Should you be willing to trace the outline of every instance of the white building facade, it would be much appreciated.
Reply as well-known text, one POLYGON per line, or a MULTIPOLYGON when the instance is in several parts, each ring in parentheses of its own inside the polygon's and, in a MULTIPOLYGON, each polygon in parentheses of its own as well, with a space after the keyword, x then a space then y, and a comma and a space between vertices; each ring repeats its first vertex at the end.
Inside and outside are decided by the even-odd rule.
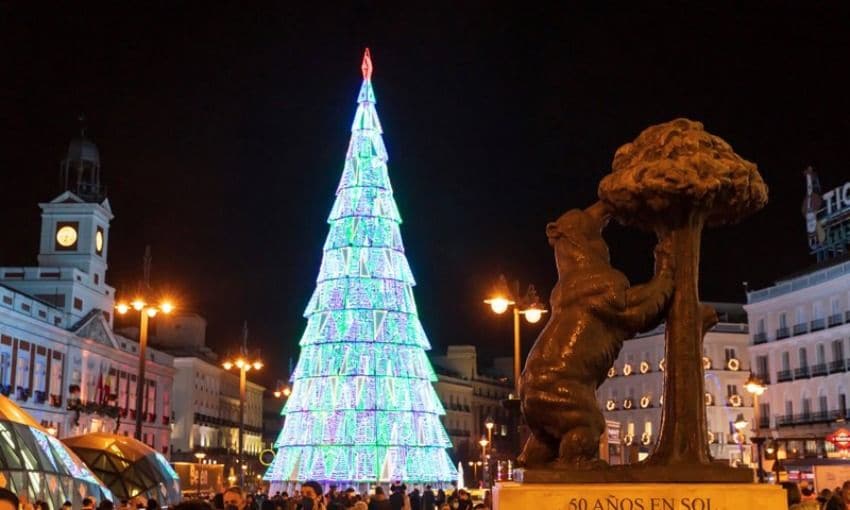
MULTIPOLYGON (((660 429, 661 407, 663 400, 663 371, 665 367, 664 325, 626 341, 606 380, 597 391, 597 397, 606 420, 619 422, 625 461, 636 460, 653 450, 660 429)), ((739 313, 741 322, 721 322, 705 335, 704 343, 705 402, 711 454, 716 459, 750 461, 749 444, 749 429, 740 435, 733 425, 741 416, 750 424, 754 424, 751 397, 743 387, 749 376, 749 365, 747 324, 743 322, 743 314, 739 313)), ((723 305, 721 309, 730 307, 723 305)))
POLYGON ((850 389, 850 361, 850 344, 850 262, 839 262, 779 281, 775 285, 747 293, 748 302, 746 306, 752 339, 749 356, 755 372, 769 387, 760 400, 760 425, 764 433, 788 445, 788 451, 779 453, 791 458, 797 456, 824 457, 834 450, 824 437, 836 427, 836 423, 848 419, 847 396, 850 389))
POLYGON ((174 371, 171 357, 154 349, 148 351, 143 402, 136 403, 138 343, 116 334, 112 329, 115 290, 106 283, 109 224, 113 217, 109 202, 101 193, 99 155, 95 145, 82 136, 71 141, 61 172, 69 188, 50 202, 41 204, 42 223, 37 267, 0 267, 0 392, 8 396, 50 431, 61 437, 102 430, 132 436, 137 412, 143 416, 143 441, 166 455, 169 450, 172 406, 171 395, 174 371))

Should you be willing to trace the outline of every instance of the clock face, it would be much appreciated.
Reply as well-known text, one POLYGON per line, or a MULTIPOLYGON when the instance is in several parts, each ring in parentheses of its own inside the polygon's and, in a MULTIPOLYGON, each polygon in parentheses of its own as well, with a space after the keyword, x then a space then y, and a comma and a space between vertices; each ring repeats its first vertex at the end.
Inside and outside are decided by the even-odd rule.
POLYGON ((62 247, 67 248, 72 247, 76 243, 77 239, 77 232, 75 228, 69 225, 65 225, 58 229, 56 236, 56 240, 58 244, 62 247))
POLYGON ((98 228, 95 237, 95 247, 98 254, 102 253, 104 244, 104 240, 103 231, 98 228))

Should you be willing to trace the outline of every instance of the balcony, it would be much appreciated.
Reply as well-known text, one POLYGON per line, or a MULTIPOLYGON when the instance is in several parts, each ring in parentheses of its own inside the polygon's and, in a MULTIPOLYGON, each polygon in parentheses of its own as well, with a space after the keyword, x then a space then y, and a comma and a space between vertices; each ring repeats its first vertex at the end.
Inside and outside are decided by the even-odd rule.
POLYGON ((778 340, 782 339, 787 338, 790 336, 789 329, 786 327, 781 327, 776 330, 776 339, 778 340))
POLYGON ((762 344, 767 342, 767 336, 765 332, 760 332, 753 335, 753 342, 755 345, 762 344))
POLYGON ((761 429, 765 429, 770 428, 770 417, 768 416, 760 416, 758 422, 759 428, 761 429))
POLYGON ((792 415, 780 415, 776 416, 777 427, 815 424, 824 423, 830 423, 842 418, 846 418, 847 412, 839 410, 824 411, 813 412, 804 412, 800 414, 792 415))
POLYGON ((828 363, 829 373, 837 373, 845 371, 845 360, 836 360, 828 363))
POLYGON ((825 324, 825 319, 821 318, 819 319, 815 319, 810 322, 810 331, 813 331, 812 332, 821 330, 825 329, 826 325, 825 324))
POLYGON ((771 378, 769 373, 754 373, 755 377, 757 378, 763 383, 768 385, 771 384, 771 378))
POLYGON ((806 323, 802 323, 800 324, 795 324, 793 327, 793 335, 796 336, 808 333, 809 331, 808 324, 806 323))
POLYGON ((841 314, 834 314, 829 316, 828 321, 828 327, 834 327, 842 324, 843 323, 841 314))
POLYGON ((812 377, 823 376, 828 375, 827 366, 824 362, 819 364, 816 364, 811 367, 811 373, 812 377))
POLYGON ((798 368, 794 370, 794 379, 800 379, 809 378, 810 376, 809 366, 804 366, 798 368))
POLYGON ((778 383, 785 382, 793 380, 793 376, 791 370, 784 370, 777 372, 777 381, 778 383))

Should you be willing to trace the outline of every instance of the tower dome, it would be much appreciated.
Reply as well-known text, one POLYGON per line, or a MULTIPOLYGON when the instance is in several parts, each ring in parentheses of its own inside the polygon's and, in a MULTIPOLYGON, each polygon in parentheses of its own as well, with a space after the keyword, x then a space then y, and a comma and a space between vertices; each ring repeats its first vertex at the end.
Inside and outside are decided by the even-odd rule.
MULTIPOLYGON (((70 191, 85 201, 100 203, 106 196, 100 182, 100 157, 98 147, 86 136, 85 127, 81 127, 81 134, 70 141, 66 155, 61 164, 61 181, 64 191, 70 191)), ((85 121, 82 116, 79 121, 85 121)))

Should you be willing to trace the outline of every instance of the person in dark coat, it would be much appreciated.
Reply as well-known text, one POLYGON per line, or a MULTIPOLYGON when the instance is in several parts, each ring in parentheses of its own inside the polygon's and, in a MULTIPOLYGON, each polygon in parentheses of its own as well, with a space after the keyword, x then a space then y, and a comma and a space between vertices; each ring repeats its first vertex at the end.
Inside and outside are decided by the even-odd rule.
POLYGON ((412 510, 422 510, 421 503, 421 496, 418 488, 414 488, 412 492, 409 494, 410 508, 412 510))
POLYGON ((446 495, 443 489, 441 488, 440 488, 437 493, 436 499, 435 501, 438 506, 441 506, 446 503, 446 495))
POLYGON ((368 507, 368 510, 392 510, 388 499, 382 487, 378 486, 375 489, 374 495, 370 499, 368 507))
POLYGON ((426 485, 421 500, 421 510, 434 510, 436 501, 435 500, 435 496, 432 490, 430 485, 426 485))
POLYGON ((391 489, 392 493, 389 498, 390 510, 403 510, 404 506, 404 486, 400 486, 396 485, 391 489))

